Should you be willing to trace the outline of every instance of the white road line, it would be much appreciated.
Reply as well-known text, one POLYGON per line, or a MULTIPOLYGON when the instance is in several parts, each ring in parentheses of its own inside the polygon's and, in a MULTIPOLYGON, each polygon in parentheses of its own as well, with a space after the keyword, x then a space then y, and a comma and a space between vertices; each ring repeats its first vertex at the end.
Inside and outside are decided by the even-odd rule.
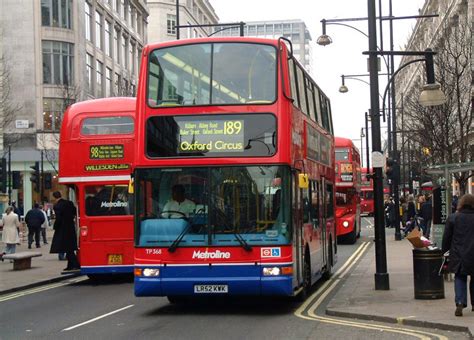
POLYGON ((368 225, 365 227, 368 229, 372 229, 374 226, 372 222, 370 221, 372 220, 370 220, 365 217, 364 218, 364 219, 367 223, 368 225))
POLYGON ((134 306, 133 304, 128 306, 127 306, 111 312, 105 314, 89 320, 79 324, 63 329, 62 331, 68 331, 82 326, 96 321, 98 320, 117 313, 132 307, 134 306))

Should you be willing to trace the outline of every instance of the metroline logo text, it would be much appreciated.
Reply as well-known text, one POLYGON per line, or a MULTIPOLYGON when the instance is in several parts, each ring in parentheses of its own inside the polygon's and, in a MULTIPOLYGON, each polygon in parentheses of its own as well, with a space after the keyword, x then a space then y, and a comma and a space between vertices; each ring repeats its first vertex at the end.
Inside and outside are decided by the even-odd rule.
POLYGON ((222 252, 218 250, 217 250, 212 252, 204 251, 206 252, 198 251, 194 251, 193 254, 192 258, 195 259, 195 258, 202 259, 228 259, 232 256, 230 252, 222 252))

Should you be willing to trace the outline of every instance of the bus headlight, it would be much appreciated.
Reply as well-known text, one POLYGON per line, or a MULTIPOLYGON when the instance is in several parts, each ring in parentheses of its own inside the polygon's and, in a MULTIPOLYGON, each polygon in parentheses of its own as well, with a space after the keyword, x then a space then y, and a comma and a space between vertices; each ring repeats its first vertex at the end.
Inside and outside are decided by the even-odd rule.
POLYGON ((263 270, 263 275, 266 276, 276 276, 280 275, 280 268, 278 267, 264 267, 263 270))
POLYGON ((144 268, 142 274, 143 272, 143 276, 148 277, 155 277, 160 275, 160 269, 156 268, 144 268))
POLYGON ((342 224, 344 228, 345 226, 345 228, 349 227, 349 222, 348 221, 344 221, 342 224))

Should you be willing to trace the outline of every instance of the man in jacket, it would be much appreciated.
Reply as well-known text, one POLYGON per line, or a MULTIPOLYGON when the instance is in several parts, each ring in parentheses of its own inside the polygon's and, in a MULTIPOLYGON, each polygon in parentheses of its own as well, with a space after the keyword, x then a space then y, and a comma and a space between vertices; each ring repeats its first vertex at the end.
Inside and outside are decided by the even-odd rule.
POLYGON ((33 242, 33 234, 36 244, 36 248, 40 248, 40 241, 41 225, 45 222, 45 218, 42 212, 39 208, 39 204, 35 203, 32 209, 28 211, 25 217, 25 221, 27 225, 28 229, 28 248, 30 249, 33 242))
POLYGON ((470 276, 470 296, 472 309, 474 312, 474 284, 473 280, 474 272, 474 195, 470 194, 466 194, 459 199, 457 212, 449 216, 443 237, 442 248, 444 252, 449 251, 449 263, 448 265, 450 272, 455 273, 455 301, 456 305, 455 316, 462 316, 462 309, 467 307, 467 276, 470 276))
POLYGON ((72 202, 61 197, 61 193, 58 191, 54 191, 53 196, 56 202, 53 208, 55 213, 54 232, 50 253, 66 253, 66 257, 68 262, 64 272, 80 271, 80 268, 75 252, 77 249, 77 242, 75 222, 76 212, 76 208, 72 202))

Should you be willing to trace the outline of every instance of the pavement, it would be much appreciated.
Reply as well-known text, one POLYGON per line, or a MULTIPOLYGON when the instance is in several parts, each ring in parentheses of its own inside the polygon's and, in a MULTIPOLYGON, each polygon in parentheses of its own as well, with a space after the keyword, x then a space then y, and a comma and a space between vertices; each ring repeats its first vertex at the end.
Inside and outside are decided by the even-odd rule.
POLYGON ((395 241, 394 234, 394 229, 386 229, 386 240, 387 270, 389 274, 390 290, 375 290, 375 245, 372 245, 359 262, 354 270, 337 292, 326 308, 326 314, 334 316, 367 320, 372 320, 413 326, 467 332, 474 339, 474 314, 470 305, 464 309, 462 318, 454 315, 455 310, 454 293, 454 281, 444 281, 445 299, 422 300, 414 298, 414 281, 412 251, 413 247, 408 240, 395 241))
MULTIPOLYGON (((61 275, 61 271, 66 267, 68 261, 60 261, 57 254, 49 254, 53 232, 52 227, 47 229, 47 238, 48 244, 44 245, 41 241, 41 248, 36 248, 33 242, 32 249, 28 249, 27 236, 21 237, 21 244, 16 246, 16 252, 28 251, 41 252, 42 256, 32 258, 31 269, 21 270, 13 270, 13 263, 6 259, 0 263, 0 295, 22 290, 42 285, 67 279, 76 276, 73 274, 61 275)), ((3 251, 5 244, 0 241, 0 251, 3 251)))
MULTIPOLYGON (((344 280, 340 288, 327 306, 326 313, 333 316, 395 323, 412 326, 441 329, 445 330, 467 332, 474 339, 474 314, 470 306, 463 310, 463 317, 454 317, 454 281, 444 281, 445 299, 425 300, 419 300, 414 298, 412 246, 407 240, 394 241, 394 229, 386 229, 386 245, 387 261, 390 284, 390 290, 383 291, 374 289, 375 258, 374 245, 369 248, 354 269, 350 276, 344 280)), ((42 245, 37 249, 33 247, 32 251, 40 251, 43 256, 32 258, 32 269, 13 271, 13 264, 6 260, 0 263, 0 295, 71 278, 75 274, 61 275, 61 271, 65 268, 67 261, 58 261, 58 255, 49 253, 53 231, 50 228, 47 232, 48 245, 42 245)), ((16 251, 27 251, 27 241, 25 236, 16 251)), ((5 245, 0 243, 0 251, 5 245)))

